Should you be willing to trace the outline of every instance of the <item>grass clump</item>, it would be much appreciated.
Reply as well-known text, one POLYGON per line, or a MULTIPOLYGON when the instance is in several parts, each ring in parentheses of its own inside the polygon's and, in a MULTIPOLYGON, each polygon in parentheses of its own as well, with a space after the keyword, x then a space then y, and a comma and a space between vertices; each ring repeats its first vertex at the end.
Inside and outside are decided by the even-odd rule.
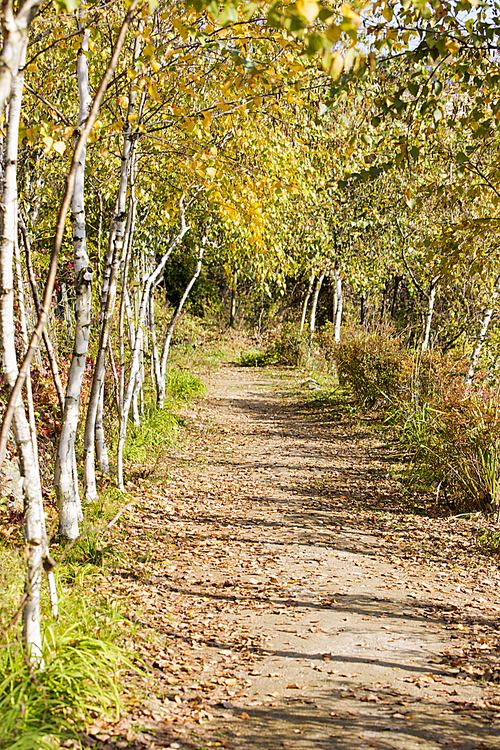
POLYGON ((79 740, 79 734, 87 722, 91 722, 96 715, 118 718, 120 706, 119 694, 116 685, 116 672, 120 650, 92 636, 78 634, 76 625, 58 636, 51 627, 45 631, 44 665, 36 667, 30 664, 20 644, 4 650, 2 656, 0 690, 0 748, 7 750, 31 750, 59 748, 59 741, 70 737, 79 740))
POLYGON ((206 388, 200 379, 187 370, 173 367, 166 372, 165 399, 165 406, 161 409, 151 403, 146 408, 140 424, 131 426, 129 437, 124 453, 125 458, 139 462, 147 462, 153 455, 155 459, 165 446, 172 443, 176 436, 179 428, 184 425, 184 421, 178 414, 179 409, 191 401, 201 396, 206 392, 206 388))
POLYGON ((176 368, 170 368, 166 374, 166 381, 165 385, 167 402, 170 408, 175 408, 187 403, 195 398, 202 396, 206 392, 206 388, 199 378, 187 370, 176 368))
POLYGON ((0 642, 0 750, 52 750, 68 739, 72 739, 81 747, 80 736, 97 717, 105 717, 111 721, 117 719, 120 712, 119 675, 122 670, 130 667, 127 656, 118 643, 122 618, 93 591, 87 579, 85 589, 77 584, 60 588, 60 621, 54 621, 48 610, 43 613, 44 628, 43 661, 30 663, 18 632, 12 633, 4 628, 0 642), (85 591, 89 598, 84 598, 85 591))

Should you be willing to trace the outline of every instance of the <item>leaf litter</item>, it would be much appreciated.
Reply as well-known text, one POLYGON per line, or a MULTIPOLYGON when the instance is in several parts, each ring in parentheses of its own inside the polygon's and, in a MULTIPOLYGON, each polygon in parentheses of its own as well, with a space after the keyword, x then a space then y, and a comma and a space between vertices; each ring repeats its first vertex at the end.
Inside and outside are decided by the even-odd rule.
POLYGON ((409 507, 398 482, 386 474, 388 452, 383 444, 350 416, 324 404, 317 408, 298 392, 290 372, 265 375, 226 367, 210 384, 210 395, 185 415, 188 430, 181 448, 168 454, 152 478, 134 477, 130 493, 134 501, 112 530, 119 563, 91 582, 97 593, 122 612, 133 632, 127 644, 135 654, 143 675, 128 674, 126 712, 116 724, 97 719, 87 732, 88 743, 100 748, 131 747, 141 748, 264 747, 261 737, 268 737, 268 749, 282 747, 307 748, 328 737, 332 747, 434 748, 440 746, 491 748, 498 746, 500 661, 498 633, 500 574, 497 557, 483 554, 476 544, 481 522, 416 515, 409 507), (407 639, 413 626, 434 634, 444 647, 425 654, 428 668, 411 672, 404 665, 387 667, 380 654, 402 638, 402 620, 407 639), (350 669, 349 654, 339 655, 333 645, 349 631, 350 621, 360 632, 349 648, 357 654, 350 669), (326 671, 314 664, 315 681, 305 679, 303 663, 325 643, 316 656, 326 671))

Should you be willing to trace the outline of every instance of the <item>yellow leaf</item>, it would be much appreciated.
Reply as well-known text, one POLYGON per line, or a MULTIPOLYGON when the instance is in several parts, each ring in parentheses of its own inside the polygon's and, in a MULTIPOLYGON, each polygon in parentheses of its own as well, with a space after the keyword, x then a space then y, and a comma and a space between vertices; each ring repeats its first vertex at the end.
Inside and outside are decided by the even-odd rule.
POLYGON ((329 40, 333 42, 337 42, 340 38, 341 34, 341 28, 334 23, 333 23, 326 29, 326 36, 329 40))
POLYGON ((357 54, 356 48, 352 47, 346 52, 344 63, 344 68, 346 72, 349 72, 354 63, 355 58, 357 54))
POLYGON ((342 71, 344 66, 344 60, 343 56, 340 52, 336 52, 332 57, 332 62, 330 70, 330 75, 334 80, 338 78, 342 71))
POLYGON ((152 71, 156 73, 157 72, 160 70, 161 66, 159 62, 155 60, 152 60, 150 64, 151 66, 152 71))
POLYGON ((357 29, 361 24, 362 20, 359 14, 352 9, 349 5, 342 5, 340 9, 343 16, 351 20, 353 26, 357 29))
POLYGON ((54 142, 53 149, 57 152, 62 156, 64 153, 66 149, 66 145, 64 142, 60 141, 55 143, 54 142))
POLYGON ((319 14, 319 6, 316 0, 297 0, 297 8, 299 13, 311 24, 319 14))
POLYGON ((452 39, 447 39, 445 43, 445 47, 450 53, 455 54, 459 52, 460 48, 460 44, 454 40, 452 39))
POLYGON ((209 176, 211 177, 215 177, 216 173, 216 169, 212 167, 208 167, 206 171, 209 176))

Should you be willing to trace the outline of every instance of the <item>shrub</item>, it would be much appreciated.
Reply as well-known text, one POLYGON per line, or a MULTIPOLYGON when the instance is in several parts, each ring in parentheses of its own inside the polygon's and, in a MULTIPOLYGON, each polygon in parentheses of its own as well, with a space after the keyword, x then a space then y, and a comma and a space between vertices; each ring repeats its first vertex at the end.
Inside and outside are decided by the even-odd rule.
POLYGON ((395 428, 395 438, 406 461, 408 479, 413 483, 434 490, 439 501, 453 508, 460 507, 500 515, 500 410, 498 394, 479 373, 473 386, 465 385, 466 361, 435 352, 422 354, 405 350, 399 340, 386 332, 351 335, 344 342, 330 346, 330 354, 336 365, 340 383, 349 387, 360 405, 372 407, 377 404, 390 424, 395 428))
POLYGON ((302 333, 292 325, 286 323, 282 329, 280 336, 267 346, 264 352, 253 351, 245 353, 241 353, 238 361, 241 366, 251 366, 256 367, 277 364, 288 366, 299 366, 307 358, 307 337, 305 333, 302 333))
POLYGON ((340 384, 350 387, 356 400, 364 406, 373 406, 379 401, 390 401, 399 388, 400 377, 406 355, 399 341, 388 333, 387 331, 381 334, 369 333, 348 336, 343 342, 336 344, 323 337, 323 344, 327 356, 331 357, 335 363, 340 384))
POLYGON ((260 367, 277 363, 277 359, 274 351, 266 351, 262 352, 256 351, 251 351, 249 352, 243 352, 239 355, 238 362, 239 365, 245 367, 260 367))
POLYGON ((467 389, 462 374, 450 378, 450 372, 456 371, 452 364, 445 373, 443 363, 438 361, 438 365, 430 369, 427 362, 426 388, 415 389, 408 399, 409 390, 402 389, 390 415, 391 422, 398 428, 398 440, 410 462, 411 471, 416 479, 436 488, 437 495, 453 507, 471 508, 487 513, 500 512, 500 420, 498 412, 498 392, 485 386, 467 389), (432 380, 428 381, 429 369, 432 373, 432 380))

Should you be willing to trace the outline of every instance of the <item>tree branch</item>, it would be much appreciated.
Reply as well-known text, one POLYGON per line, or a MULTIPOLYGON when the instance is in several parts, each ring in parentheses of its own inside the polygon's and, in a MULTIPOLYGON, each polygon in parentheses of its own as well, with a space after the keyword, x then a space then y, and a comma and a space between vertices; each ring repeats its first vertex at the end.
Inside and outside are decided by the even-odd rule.
POLYGON ((82 129, 74 150, 70 171, 67 176, 65 192, 60 207, 56 228, 53 247, 39 321, 34 331, 27 351, 21 366, 14 386, 10 394, 3 417, 0 435, 0 466, 2 465, 5 455, 9 431, 15 407, 25 381, 34 355, 46 324, 51 303, 56 277, 59 254, 63 239, 66 219, 73 193, 76 172, 78 167, 81 154, 97 116, 101 101, 118 63, 119 56, 129 27, 133 19, 139 0, 133 0, 125 17, 116 41, 112 56, 94 99, 87 121, 82 129))

